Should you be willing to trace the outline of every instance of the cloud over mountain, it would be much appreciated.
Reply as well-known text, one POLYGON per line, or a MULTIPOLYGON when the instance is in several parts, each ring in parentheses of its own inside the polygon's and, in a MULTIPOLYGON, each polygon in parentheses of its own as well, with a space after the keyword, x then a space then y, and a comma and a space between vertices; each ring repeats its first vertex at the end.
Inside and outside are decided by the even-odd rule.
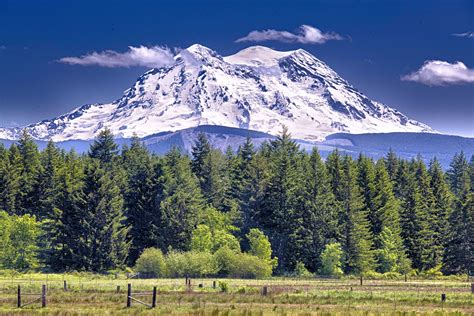
POLYGON ((150 47, 142 46, 136 47, 130 45, 128 51, 122 53, 111 50, 108 50, 100 52, 95 52, 77 57, 64 57, 59 60, 59 62, 72 65, 92 66, 96 66, 112 68, 140 66, 145 67, 160 67, 169 65, 174 63, 174 55, 170 49, 164 47, 154 46, 150 47))
POLYGON ((330 40, 341 40, 344 38, 337 33, 331 32, 326 33, 315 27, 308 25, 301 25, 297 31, 298 32, 293 33, 286 31, 280 31, 272 29, 265 30, 259 31, 256 30, 252 31, 247 35, 243 37, 236 40, 236 42, 254 42, 271 41, 290 42, 306 44, 322 44, 330 40))
POLYGON ((474 69, 470 69, 463 63, 459 61, 453 63, 437 60, 429 60, 424 63, 421 68, 416 71, 401 77, 402 81, 409 81, 418 82, 426 85, 435 86, 449 85, 467 83, 474 83, 474 69))

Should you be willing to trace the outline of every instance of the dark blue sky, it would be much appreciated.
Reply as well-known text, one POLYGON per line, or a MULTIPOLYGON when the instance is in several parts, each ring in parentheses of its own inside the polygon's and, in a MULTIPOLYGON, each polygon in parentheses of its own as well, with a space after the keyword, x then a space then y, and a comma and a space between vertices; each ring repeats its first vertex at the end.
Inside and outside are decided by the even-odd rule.
POLYGON ((196 42, 209 47, 225 56, 257 43, 234 42, 254 30, 271 29, 294 32, 303 24, 314 26, 326 32, 336 32, 347 39, 318 44, 284 43, 275 40, 258 44, 284 50, 303 48, 322 60, 369 97, 398 109, 410 117, 428 124, 444 133, 474 136, 474 36, 455 36, 451 35, 474 31, 474 1, 274 1, 96 1, 82 0, 74 1, 0 0, 0 126, 22 125, 53 117, 86 103, 109 102, 119 97, 147 68, 141 67, 122 68, 70 65, 56 62, 64 56, 79 56, 96 51, 112 50, 125 53, 129 46, 146 46, 161 45, 184 48, 196 42), (463 79, 449 85, 426 85, 421 82, 401 81, 401 76, 417 71, 425 61, 438 60, 453 63, 460 60, 468 69, 462 70, 463 79))

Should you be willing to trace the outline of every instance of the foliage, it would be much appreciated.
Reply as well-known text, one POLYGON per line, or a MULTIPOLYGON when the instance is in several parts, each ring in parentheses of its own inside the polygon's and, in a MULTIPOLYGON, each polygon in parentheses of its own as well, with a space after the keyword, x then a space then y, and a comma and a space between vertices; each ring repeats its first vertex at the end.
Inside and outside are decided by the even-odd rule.
POLYGON ((167 275, 167 268, 165 258, 161 250, 154 248, 146 248, 137 260, 135 266, 135 270, 140 273, 151 274, 157 277, 163 277, 167 275))
POLYGON ((5 269, 14 269, 22 271, 36 268, 38 264, 36 256, 37 250, 37 239, 40 232, 39 225, 34 216, 28 215, 18 216, 16 215, 10 216, 5 212, 0 212, 0 266, 5 269))
POLYGON ((214 257, 211 253, 194 251, 182 252, 172 250, 167 255, 165 261, 168 268, 169 274, 172 277, 202 277, 216 274, 218 271, 218 266, 214 257))
MULTIPOLYGON (((420 156, 409 161, 399 158, 393 150, 377 162, 362 155, 356 160, 336 150, 324 161, 316 148, 309 154, 293 140, 286 129, 277 137, 256 147, 249 138, 235 152, 229 148, 224 152, 214 149, 204 133, 199 135, 190 156, 174 148, 162 156, 152 155, 136 136, 120 149, 109 129, 101 130, 86 155, 79 155, 73 151, 65 152, 50 141, 42 152, 25 129, 19 140, 8 148, 0 144, 0 209, 6 212, 2 215, 1 248, 1 265, 5 268, 28 269, 40 268, 44 271, 118 271, 134 265, 146 248, 160 249, 164 255, 155 255, 158 261, 173 262, 172 275, 206 275, 264 277, 271 275, 322 273, 329 275, 366 275, 377 272, 381 275, 415 273, 439 277, 438 273, 464 275, 474 270, 474 156, 469 161, 462 152, 454 156, 449 171, 444 172, 435 158, 426 166, 420 156)), ((153 259, 146 251, 143 258, 153 259)))
POLYGON ((342 266, 342 261, 343 252, 340 243, 331 243, 326 245, 324 250, 321 255, 321 259, 322 265, 320 272, 322 275, 333 276, 337 277, 342 276, 343 272, 341 268, 342 266))

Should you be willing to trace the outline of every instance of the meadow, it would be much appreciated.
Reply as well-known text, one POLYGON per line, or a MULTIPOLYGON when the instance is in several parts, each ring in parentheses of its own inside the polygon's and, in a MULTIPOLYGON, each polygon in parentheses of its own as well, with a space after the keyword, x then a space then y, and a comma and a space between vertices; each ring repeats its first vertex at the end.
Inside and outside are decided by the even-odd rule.
POLYGON ((474 296, 471 292, 471 284, 465 281, 448 279, 432 280, 364 280, 362 286, 359 279, 306 279, 274 278, 262 280, 232 279, 191 279, 191 287, 186 286, 185 279, 128 279, 122 275, 105 276, 85 274, 20 274, 20 275, 0 277, 0 315, 7 315, 186 315, 377 315, 474 315, 474 296), (26 296, 25 293, 40 293, 43 283, 47 288, 47 306, 42 309, 40 301, 22 308, 17 308, 17 289, 21 286, 23 304, 35 299, 39 296, 26 296), (157 286, 157 299, 156 308, 152 309, 133 300, 130 308, 126 307, 128 282, 132 285, 132 298, 151 304, 153 287, 157 286), (262 294, 263 287, 267 287, 267 295, 262 294), (140 296, 133 293, 145 292, 148 294, 140 296), (446 300, 442 302, 441 295, 446 294, 446 300), (67 284, 67 290, 64 289, 64 280, 67 284))

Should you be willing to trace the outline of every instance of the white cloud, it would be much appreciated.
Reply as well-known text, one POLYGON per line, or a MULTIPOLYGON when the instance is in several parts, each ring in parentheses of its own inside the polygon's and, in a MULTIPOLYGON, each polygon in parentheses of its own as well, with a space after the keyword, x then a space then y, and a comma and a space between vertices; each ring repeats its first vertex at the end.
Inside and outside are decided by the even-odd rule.
POLYGON ((5 50, 8 48, 4 45, 0 45, 0 50, 5 50))
POLYGON ((121 53, 111 50, 100 52, 95 52, 78 57, 65 57, 60 59, 59 62, 73 65, 92 66, 92 65, 97 66, 113 68, 122 67, 142 66, 147 67, 160 67, 172 64, 174 63, 173 54, 170 49, 157 46, 149 47, 143 46, 137 47, 129 46, 129 50, 125 52, 121 53))
POLYGON ((450 63, 445 61, 433 60, 426 61, 420 69, 407 75, 402 76, 401 79, 405 81, 413 81, 432 86, 436 86, 453 84, 474 83, 474 69, 470 69, 463 63, 458 61, 454 63, 450 63))
POLYGON ((237 39, 236 42, 254 42, 269 41, 292 42, 300 43, 305 44, 321 44, 327 41, 332 40, 341 40, 344 38, 336 33, 332 32, 324 33, 319 29, 315 27, 307 25, 301 25, 297 32, 293 33, 286 31, 280 31, 271 29, 260 31, 251 31, 247 36, 237 39))
POLYGON ((471 31, 471 32, 458 33, 452 34, 454 36, 461 37, 474 38, 474 32, 471 31))

